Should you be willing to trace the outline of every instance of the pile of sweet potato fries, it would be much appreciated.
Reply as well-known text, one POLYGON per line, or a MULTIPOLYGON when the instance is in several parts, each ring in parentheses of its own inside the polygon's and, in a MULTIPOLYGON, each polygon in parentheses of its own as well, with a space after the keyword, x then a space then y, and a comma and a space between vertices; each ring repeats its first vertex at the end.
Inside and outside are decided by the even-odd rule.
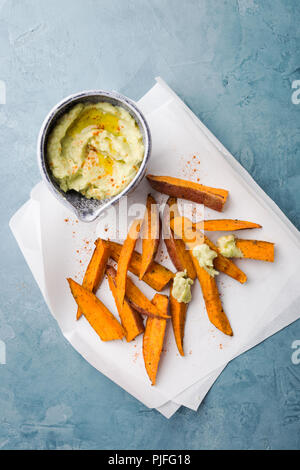
MULTIPOLYGON (((68 280, 71 291, 78 306, 77 319, 84 315, 103 342, 125 338, 129 342, 143 333, 143 353, 146 370, 153 386, 155 383, 168 319, 171 318, 176 343, 180 355, 184 356, 183 343, 185 323, 188 303, 180 302, 172 295, 172 285, 175 274, 154 260, 160 239, 164 240, 170 259, 178 272, 186 271, 187 276, 193 280, 198 278, 202 291, 208 317, 213 325, 227 335, 233 335, 230 323, 223 309, 215 278, 201 266, 193 253, 193 247, 203 243, 216 252, 213 267, 241 283, 246 283, 247 276, 231 259, 222 255, 219 249, 204 233, 211 231, 232 231, 261 228, 261 225, 252 222, 228 219, 205 220, 195 224, 190 219, 181 216, 177 204, 178 197, 202 204, 217 211, 222 211, 229 191, 205 186, 189 181, 171 177, 147 175, 148 181, 154 189, 169 196, 164 209, 161 223, 158 206, 152 195, 148 194, 144 220, 134 220, 123 245, 107 240, 100 239, 95 240, 95 248, 84 277, 82 285, 69 278, 68 280), (95 294, 106 274, 121 322, 119 322, 95 294), (169 296, 157 293, 150 301, 128 276, 128 270, 159 293, 170 283, 169 296), (142 235, 142 253, 135 252, 135 247, 137 240, 142 235), (117 270, 107 262, 111 259, 117 263, 117 270), (147 319, 144 326, 143 315, 147 319)), ((274 262, 274 244, 270 242, 235 238, 236 246, 245 258, 274 262)))

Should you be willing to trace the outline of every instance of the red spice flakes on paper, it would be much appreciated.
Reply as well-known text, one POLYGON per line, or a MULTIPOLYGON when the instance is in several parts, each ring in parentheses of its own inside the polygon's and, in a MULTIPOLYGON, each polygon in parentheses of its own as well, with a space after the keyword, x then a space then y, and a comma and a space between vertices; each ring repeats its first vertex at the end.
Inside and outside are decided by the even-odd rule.
POLYGON ((165 260, 163 259, 167 259, 169 258, 165 256, 165 252, 162 250, 158 253, 157 254, 157 259, 159 263, 161 263, 165 260))
MULTIPOLYGON (((74 273, 74 279, 77 279, 77 282, 81 283, 83 279, 84 275, 84 271, 83 273, 82 270, 78 270, 76 273, 75 275, 74 273)), ((80 268, 82 267, 81 265, 80 268)))
POLYGON ((63 220, 67 223, 69 220, 70 219, 66 218, 63 220))

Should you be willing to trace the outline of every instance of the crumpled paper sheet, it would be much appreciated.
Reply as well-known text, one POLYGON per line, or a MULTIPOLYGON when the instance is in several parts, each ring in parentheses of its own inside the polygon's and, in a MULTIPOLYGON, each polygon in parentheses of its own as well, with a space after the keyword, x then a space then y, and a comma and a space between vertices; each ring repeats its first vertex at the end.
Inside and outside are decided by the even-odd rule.
MULTIPOLYGON (((65 336, 79 353, 95 367, 149 407, 158 409, 164 416, 169 417, 182 405, 196 410, 213 383, 229 361, 298 318, 297 304, 299 297, 295 273, 299 270, 300 254, 299 233, 278 208, 256 184, 248 174, 162 80, 158 79, 158 83, 140 100, 139 105, 146 115, 153 136, 153 152, 148 169, 150 173, 187 177, 185 161, 195 155, 200 157, 200 165, 196 173, 205 184, 229 189, 231 194, 223 217, 242 218, 262 223, 264 229, 244 232, 240 237, 264 239, 276 242, 276 260, 275 264, 244 260, 238 262, 248 276, 248 282, 244 286, 223 275, 220 284, 222 301, 230 319, 235 334, 233 338, 226 337, 208 322, 199 285, 194 286, 194 298, 189 307, 185 338, 186 358, 181 358, 177 352, 171 329, 169 325, 157 386, 151 388, 144 369, 140 338, 129 344, 122 342, 102 343, 84 318, 76 323, 74 312, 76 308, 65 281, 66 276, 82 276, 83 272, 78 273, 79 263, 85 266, 90 250, 82 250, 83 239, 85 249, 98 236, 108 236, 113 227, 112 213, 108 211, 98 222, 88 225, 75 221, 74 215, 56 201, 42 182, 35 187, 29 200, 12 218, 10 226, 51 311, 65 336), (82 259, 78 260, 74 255, 78 250, 82 259)), ((143 182, 129 199, 128 207, 133 202, 144 202, 150 187, 143 182)), ((99 294, 108 307, 115 311, 114 304, 107 286, 101 286, 99 294)), ((205 209, 205 218, 219 217, 215 212, 205 209)), ((154 295, 151 288, 142 286, 148 296, 154 295)))

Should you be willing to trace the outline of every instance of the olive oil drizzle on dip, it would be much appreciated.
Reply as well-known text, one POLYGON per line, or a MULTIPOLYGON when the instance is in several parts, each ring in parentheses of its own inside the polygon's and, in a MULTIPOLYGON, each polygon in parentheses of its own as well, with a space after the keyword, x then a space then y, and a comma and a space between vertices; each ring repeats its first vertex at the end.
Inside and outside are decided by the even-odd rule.
POLYGON ((81 103, 76 105, 60 119, 49 136, 47 147, 47 157, 49 165, 54 177, 62 190, 66 192, 72 189, 78 191, 87 198, 106 199, 115 196, 125 188, 135 176, 143 159, 144 149, 142 135, 134 119, 124 108, 112 105, 104 102, 98 103, 81 103))

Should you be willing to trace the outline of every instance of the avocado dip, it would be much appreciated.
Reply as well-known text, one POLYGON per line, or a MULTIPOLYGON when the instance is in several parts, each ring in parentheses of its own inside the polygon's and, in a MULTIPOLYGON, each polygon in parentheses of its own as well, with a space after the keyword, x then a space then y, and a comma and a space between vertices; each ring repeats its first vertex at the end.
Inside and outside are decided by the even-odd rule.
POLYGON ((135 120, 124 108, 112 105, 106 102, 97 103, 81 103, 76 105, 59 119, 49 137, 47 145, 47 158, 50 169, 55 179, 63 191, 76 190, 86 197, 100 200, 110 198, 121 192, 135 176, 143 159, 144 149, 142 135, 135 120))
POLYGON ((243 254, 241 250, 237 247, 235 237, 234 235, 226 235, 228 236, 223 236, 218 239, 217 244, 220 252, 223 256, 231 258, 232 257, 243 258, 243 254))

